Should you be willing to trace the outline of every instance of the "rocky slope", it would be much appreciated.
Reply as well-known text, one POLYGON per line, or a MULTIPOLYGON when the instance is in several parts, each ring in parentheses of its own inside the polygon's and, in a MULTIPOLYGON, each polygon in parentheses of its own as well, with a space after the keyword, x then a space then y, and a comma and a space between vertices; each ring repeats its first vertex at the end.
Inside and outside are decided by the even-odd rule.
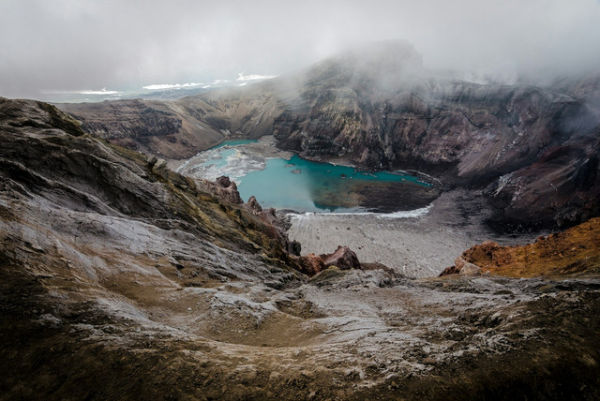
MULTIPOLYGON (((592 277, 558 282, 487 277, 410 280, 379 266, 366 265, 360 270, 325 269, 309 279, 297 271, 287 245, 256 203, 241 206, 224 178, 212 186, 196 182, 167 170, 164 162, 108 143, 84 133, 75 121, 43 102, 0 100, 0 373, 0 399, 58 399, 319 400, 404 399, 416 400, 593 399, 600 397, 600 340, 600 282, 592 277)), ((355 264, 355 258, 341 258, 355 264)))
POLYGON ((240 91, 233 89, 215 90, 201 96, 183 98, 185 100, 171 101, 147 100, 140 99, 108 101, 96 103, 59 104, 58 106, 82 122, 82 130, 121 146, 171 159, 185 159, 191 157, 199 151, 213 146, 226 139, 238 137, 256 138, 271 132, 274 118, 280 113, 279 98, 271 93, 270 84, 266 83, 259 87, 253 86, 240 91))

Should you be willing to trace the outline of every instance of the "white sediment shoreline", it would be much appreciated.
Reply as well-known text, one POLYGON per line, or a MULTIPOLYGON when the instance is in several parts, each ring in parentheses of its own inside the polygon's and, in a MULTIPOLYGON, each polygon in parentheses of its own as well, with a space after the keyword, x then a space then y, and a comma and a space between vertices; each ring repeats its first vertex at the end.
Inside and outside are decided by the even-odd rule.
POLYGON ((433 203, 425 207, 417 209, 405 211, 399 211, 391 213, 361 212, 315 212, 295 213, 291 212, 286 214, 292 220, 299 220, 307 218, 312 218, 324 216, 371 216, 382 219, 417 218, 426 215, 432 207, 433 203))
POLYGON ((194 156, 186 160, 177 161, 173 160, 169 162, 169 167, 178 173, 198 179, 203 179, 214 180, 220 176, 225 175, 234 181, 239 184, 240 178, 252 171, 262 170, 265 168, 267 159, 280 157, 289 159, 293 153, 280 150, 275 147, 275 140, 273 136, 262 136, 257 142, 244 144, 243 146, 237 145, 227 145, 206 150, 200 152, 194 156), (212 161, 218 161, 221 157, 221 152, 230 149, 234 149, 233 154, 229 155, 224 164, 219 163, 211 164, 212 161))

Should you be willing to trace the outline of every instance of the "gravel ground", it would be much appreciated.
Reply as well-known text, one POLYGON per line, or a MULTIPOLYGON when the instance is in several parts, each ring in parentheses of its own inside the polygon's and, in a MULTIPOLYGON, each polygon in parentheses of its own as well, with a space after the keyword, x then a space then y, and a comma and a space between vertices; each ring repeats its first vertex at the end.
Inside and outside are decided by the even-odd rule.
POLYGON ((409 277, 421 278, 438 275, 445 267, 452 265, 456 257, 473 245, 491 239, 505 245, 521 243, 531 240, 540 234, 523 235, 518 237, 500 237, 486 227, 483 222, 486 217, 486 210, 480 192, 457 190, 443 194, 427 208, 413 214, 407 213, 404 218, 381 214, 289 214, 291 226, 288 231, 289 239, 299 241, 302 245, 302 254, 315 253, 329 253, 339 245, 346 245, 355 251, 362 262, 376 262, 381 263, 409 277))

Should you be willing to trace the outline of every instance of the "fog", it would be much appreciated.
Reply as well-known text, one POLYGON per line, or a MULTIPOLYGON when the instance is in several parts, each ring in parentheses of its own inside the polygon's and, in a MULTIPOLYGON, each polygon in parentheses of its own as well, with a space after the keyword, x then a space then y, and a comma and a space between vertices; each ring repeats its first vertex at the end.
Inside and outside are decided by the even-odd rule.
POLYGON ((485 1, 481 0, 365 1, 207 1, 173 0, 169 1, 139 0, 0 0, 0 95, 11 97, 39 97, 50 91, 90 91, 136 89, 144 86, 200 84, 239 77, 284 75, 348 48, 379 40, 402 39, 412 44, 422 56, 424 65, 431 69, 457 70, 466 76, 495 78, 510 82, 518 78, 542 80, 600 70, 600 0, 527 0, 485 1))

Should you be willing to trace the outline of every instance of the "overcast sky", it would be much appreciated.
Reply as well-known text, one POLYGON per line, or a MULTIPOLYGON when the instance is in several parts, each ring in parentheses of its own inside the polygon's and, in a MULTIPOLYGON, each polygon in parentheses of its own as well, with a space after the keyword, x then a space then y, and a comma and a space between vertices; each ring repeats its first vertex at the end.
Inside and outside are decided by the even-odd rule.
POLYGON ((345 48, 374 40, 405 39, 422 54, 426 67, 488 73, 511 79, 520 74, 547 76, 555 74, 575 74, 587 69, 600 71, 600 0, 471 0, 369 1, 253 0, 241 1, 141 0, 0 0, 0 95, 12 97, 39 97, 41 91, 64 90, 134 89, 151 84, 198 82, 235 78, 238 73, 273 75, 285 74, 345 48))

